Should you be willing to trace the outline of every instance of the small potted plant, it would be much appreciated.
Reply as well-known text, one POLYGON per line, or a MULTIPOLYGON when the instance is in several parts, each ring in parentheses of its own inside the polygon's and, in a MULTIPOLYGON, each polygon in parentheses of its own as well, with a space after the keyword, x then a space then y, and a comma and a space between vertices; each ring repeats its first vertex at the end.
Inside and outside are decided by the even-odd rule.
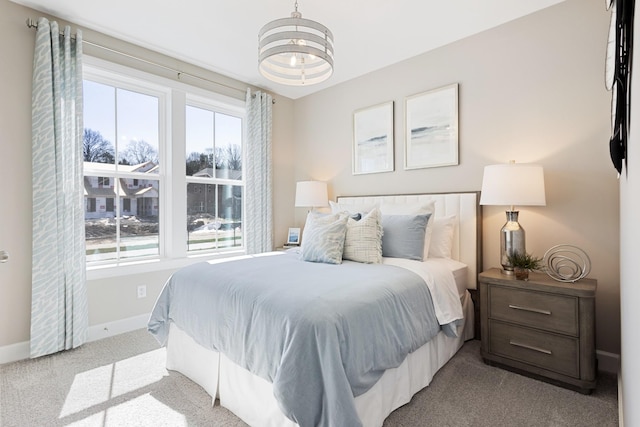
POLYGON ((521 280, 527 280, 529 275, 529 271, 537 270, 541 269, 543 260, 540 258, 535 257, 531 254, 525 252, 525 253, 514 252, 513 254, 508 255, 508 261, 511 266, 513 266, 516 279, 521 280))

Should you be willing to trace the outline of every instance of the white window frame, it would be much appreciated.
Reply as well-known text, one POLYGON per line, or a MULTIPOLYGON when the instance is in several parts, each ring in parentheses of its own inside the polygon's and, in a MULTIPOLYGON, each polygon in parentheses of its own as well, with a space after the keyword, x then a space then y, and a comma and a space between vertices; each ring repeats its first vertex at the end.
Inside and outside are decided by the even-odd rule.
MULTIPOLYGON (((90 280, 162 270, 176 269, 189 264, 207 259, 230 257, 244 254, 246 245, 243 235, 243 247, 232 250, 209 250, 190 254, 187 250, 187 243, 186 162, 185 122, 187 99, 191 105, 195 106, 199 103, 220 112, 236 116, 242 119, 243 147, 243 174, 242 185, 244 189, 246 126, 245 101, 241 100, 176 81, 93 57, 85 55, 83 59, 83 73, 85 79, 119 87, 137 92, 143 87, 159 98, 160 105, 159 120, 159 142, 160 173, 147 178, 160 179, 159 232, 159 240, 160 252, 158 256, 129 258, 99 262, 87 263, 87 276, 90 280)), ((103 172, 86 171, 86 175, 99 176, 111 176, 103 172)), ((141 178, 132 174, 120 173, 118 177, 129 178, 141 178)), ((243 229, 245 213, 245 197, 243 189, 243 229)), ((120 212, 119 204, 116 200, 115 212, 120 212)), ((240 181, 231 181, 232 185, 239 185, 240 181)))

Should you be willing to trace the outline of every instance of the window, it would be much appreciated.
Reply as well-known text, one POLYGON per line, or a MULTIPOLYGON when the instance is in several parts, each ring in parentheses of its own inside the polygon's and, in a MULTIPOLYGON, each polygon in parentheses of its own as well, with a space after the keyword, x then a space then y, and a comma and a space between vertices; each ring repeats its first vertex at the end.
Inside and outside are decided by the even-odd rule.
POLYGON ((242 233, 243 180, 242 157, 242 140, 243 132, 242 117, 221 111, 214 106, 188 99, 186 110, 186 175, 188 248, 189 252, 243 246, 242 233))
POLYGON ((161 109, 164 100, 163 95, 144 87, 137 87, 133 90, 116 81, 107 83, 84 79, 84 130, 83 147, 86 197, 102 200, 95 215, 85 215, 87 261, 103 261, 145 256, 158 256, 160 252, 159 225, 160 161, 159 150, 160 140, 159 129, 161 109), (135 210, 126 219, 122 215, 121 203, 124 198, 134 199, 135 210), (129 187, 126 182, 134 179, 143 179, 151 186, 143 191, 129 187), (91 185, 97 172, 97 186, 91 185))
POLYGON ((129 261, 182 259, 192 254, 215 253, 242 249, 243 197, 244 180, 242 170, 244 102, 128 68, 85 57, 84 73, 84 145, 85 233, 88 264, 120 265, 129 261), (172 129, 185 129, 184 134, 172 133, 172 129))
POLYGON ((83 145, 85 184, 85 197, 98 199, 98 210, 94 213, 85 215, 87 262, 111 261, 144 256, 160 256, 159 218, 161 176, 160 139, 160 119, 164 105, 164 95, 146 86, 132 86, 116 80, 98 81, 84 78, 84 126, 83 145), (142 191, 129 185, 134 179, 146 182, 150 186, 142 191), (125 210, 128 214, 123 216, 125 210))

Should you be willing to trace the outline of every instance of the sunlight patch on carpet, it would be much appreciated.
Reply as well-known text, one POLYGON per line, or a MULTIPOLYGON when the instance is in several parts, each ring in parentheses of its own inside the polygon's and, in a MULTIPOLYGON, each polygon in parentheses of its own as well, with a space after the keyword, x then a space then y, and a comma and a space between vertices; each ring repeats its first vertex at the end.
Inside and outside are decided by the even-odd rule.
POLYGON ((166 363, 166 351, 164 347, 160 349, 145 353, 107 365, 89 370, 76 375, 67 395, 59 416, 61 418, 104 404, 115 397, 134 392, 159 381, 168 374, 164 367, 166 363))
POLYGON ((114 406, 72 423, 66 424, 66 427, 119 427, 126 426, 149 427, 187 427, 188 425, 185 416, 160 402, 148 393, 114 406))
POLYGON ((104 427, 113 427, 129 425, 156 427, 164 426, 179 427, 187 427, 187 422, 185 416, 159 401, 149 394, 145 394, 134 399, 129 400, 121 404, 107 409, 104 427))
POLYGON ((166 348, 161 348, 154 351, 149 352, 127 359, 117 362, 115 366, 112 397, 119 396, 134 391, 161 380, 163 377, 169 375, 165 368, 166 364, 166 348))

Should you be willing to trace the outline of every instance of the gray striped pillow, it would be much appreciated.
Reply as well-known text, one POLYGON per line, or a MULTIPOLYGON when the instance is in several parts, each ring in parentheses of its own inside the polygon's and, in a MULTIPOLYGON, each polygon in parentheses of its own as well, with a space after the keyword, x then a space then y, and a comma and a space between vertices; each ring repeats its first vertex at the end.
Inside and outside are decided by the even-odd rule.
POLYGON ((335 264, 341 264, 346 233, 349 216, 345 214, 327 215, 310 212, 307 217, 303 234, 301 248, 303 260, 308 261, 335 264))

